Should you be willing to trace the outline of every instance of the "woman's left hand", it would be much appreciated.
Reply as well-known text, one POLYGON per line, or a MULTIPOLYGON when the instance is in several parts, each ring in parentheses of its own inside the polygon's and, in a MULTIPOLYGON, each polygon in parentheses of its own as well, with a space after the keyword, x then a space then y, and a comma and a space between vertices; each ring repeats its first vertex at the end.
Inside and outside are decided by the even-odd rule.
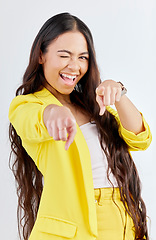
POLYGON ((114 103, 120 101, 121 97, 121 87, 120 83, 118 83, 113 80, 104 80, 96 89, 96 100, 99 105, 100 109, 100 111, 99 115, 103 115, 105 111, 106 106, 116 104, 114 103))

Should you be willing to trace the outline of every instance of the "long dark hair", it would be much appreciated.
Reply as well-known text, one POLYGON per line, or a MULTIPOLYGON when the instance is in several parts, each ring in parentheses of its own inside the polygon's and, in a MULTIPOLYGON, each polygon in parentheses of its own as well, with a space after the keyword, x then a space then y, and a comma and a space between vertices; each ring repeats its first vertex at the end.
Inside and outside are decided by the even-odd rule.
MULTIPOLYGON (((33 93, 40 90, 44 87, 46 81, 44 75, 42 67, 39 63, 40 52, 45 53, 50 43, 60 35, 66 32, 76 30, 83 34, 87 42, 89 54, 89 66, 87 72, 79 82, 74 90, 70 95, 71 101, 75 106, 80 107, 86 111, 91 118, 95 120, 99 134, 102 148, 106 155, 108 160, 108 166, 116 178, 120 190, 121 198, 127 212, 132 218, 134 223, 135 239, 149 239, 146 222, 146 210, 145 205, 141 197, 141 186, 138 174, 134 163, 128 150, 128 146, 119 134, 117 121, 113 115, 106 110, 104 116, 99 116, 99 107, 95 99, 95 90, 101 81, 96 59, 93 41, 91 33, 87 26, 78 18, 68 13, 61 13, 50 18, 42 27, 36 37, 32 46, 29 62, 28 66, 23 77, 23 84, 16 90, 16 95, 33 93)), ((18 205, 17 213, 18 217, 18 226, 20 239, 23 235, 23 239, 27 240, 33 227, 37 214, 43 187, 42 180, 42 175, 31 158, 22 146, 21 140, 12 124, 10 124, 9 133, 12 151, 10 157, 10 164, 16 180, 17 185, 18 205), (11 164, 12 154, 14 155, 13 161, 11 164), (20 230, 22 226, 22 234, 20 230)))

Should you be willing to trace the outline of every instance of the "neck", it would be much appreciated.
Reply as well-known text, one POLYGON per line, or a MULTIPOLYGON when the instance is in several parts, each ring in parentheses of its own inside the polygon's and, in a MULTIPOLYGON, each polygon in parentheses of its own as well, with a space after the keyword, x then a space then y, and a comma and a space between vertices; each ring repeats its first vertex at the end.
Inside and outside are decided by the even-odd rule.
POLYGON ((68 95, 62 94, 55 89, 48 83, 47 83, 43 86, 46 86, 44 87, 48 89, 46 90, 48 90, 60 101, 63 105, 70 104, 71 104, 70 95, 68 95))

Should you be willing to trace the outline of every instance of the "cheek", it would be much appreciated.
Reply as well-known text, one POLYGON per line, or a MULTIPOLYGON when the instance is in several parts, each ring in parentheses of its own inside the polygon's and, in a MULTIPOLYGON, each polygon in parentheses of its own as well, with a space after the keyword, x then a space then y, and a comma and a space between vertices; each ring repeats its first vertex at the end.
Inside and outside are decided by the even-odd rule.
POLYGON ((86 63, 86 64, 82 66, 81 71, 83 74, 83 75, 87 72, 88 68, 88 63, 86 63))
POLYGON ((63 67, 64 65, 59 61, 53 60, 55 61, 46 62, 48 63, 43 66, 44 73, 54 74, 54 75, 58 73, 63 67))
POLYGON ((65 65, 63 61, 56 59, 54 59, 52 63, 53 67, 53 68, 57 70, 58 68, 58 70, 64 67, 64 65, 65 65))

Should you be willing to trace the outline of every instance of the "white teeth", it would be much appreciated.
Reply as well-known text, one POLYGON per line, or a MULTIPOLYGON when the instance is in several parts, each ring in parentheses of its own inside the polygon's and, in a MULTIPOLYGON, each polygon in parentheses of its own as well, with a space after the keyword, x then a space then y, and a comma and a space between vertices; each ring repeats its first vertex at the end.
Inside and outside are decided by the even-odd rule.
POLYGON ((62 76, 73 80, 76 78, 76 74, 75 77, 73 74, 73 76, 65 74, 61 74, 62 76))

